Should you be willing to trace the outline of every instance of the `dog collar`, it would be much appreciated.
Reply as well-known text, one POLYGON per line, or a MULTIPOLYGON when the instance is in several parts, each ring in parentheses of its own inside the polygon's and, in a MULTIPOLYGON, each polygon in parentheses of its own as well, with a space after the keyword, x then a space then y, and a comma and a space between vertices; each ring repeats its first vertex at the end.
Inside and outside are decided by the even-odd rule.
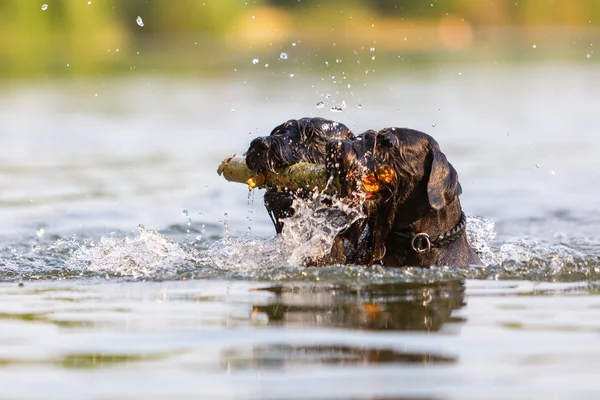
POLYGON ((466 228, 466 215, 461 210, 461 216, 459 221, 456 226, 451 229, 450 230, 435 237, 431 237, 425 232, 416 233, 393 232, 393 234, 409 239, 412 250, 419 254, 427 253, 433 248, 439 248, 455 241, 466 228))

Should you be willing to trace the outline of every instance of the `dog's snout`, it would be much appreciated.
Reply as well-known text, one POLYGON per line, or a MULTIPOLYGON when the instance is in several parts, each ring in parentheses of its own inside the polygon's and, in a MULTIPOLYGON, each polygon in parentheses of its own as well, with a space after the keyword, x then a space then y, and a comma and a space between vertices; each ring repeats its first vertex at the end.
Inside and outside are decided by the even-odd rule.
POLYGON ((246 163, 249 168, 253 170, 258 171, 265 168, 267 160, 266 157, 269 147, 269 143, 268 138, 260 137, 255 139, 251 142, 248 150, 246 154, 246 163))

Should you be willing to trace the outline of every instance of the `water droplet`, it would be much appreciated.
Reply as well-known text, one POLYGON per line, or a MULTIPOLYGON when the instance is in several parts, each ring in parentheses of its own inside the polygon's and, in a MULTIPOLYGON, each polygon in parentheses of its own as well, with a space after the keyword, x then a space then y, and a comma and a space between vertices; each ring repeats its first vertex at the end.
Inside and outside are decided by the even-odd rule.
POLYGON ((41 8, 43 11, 47 10, 48 6, 47 4, 43 4, 41 7, 41 8))
POLYGON ((189 215, 189 214, 188 210, 184 209, 183 211, 182 209, 182 214, 184 217, 188 217, 189 215))
POLYGON ((372 46, 370 49, 371 52, 374 52, 375 50, 374 46, 373 48, 372 46))
POLYGON ((535 45, 534 43, 532 46, 533 49, 536 49, 537 47, 536 43, 535 45))
POLYGON ((259 59, 258 58, 254 58, 252 61, 252 65, 253 64, 255 65, 259 63, 259 59))
POLYGON ((552 169, 551 172, 552 175, 556 175, 557 171, 556 169, 552 169))
POLYGON ((458 72, 459 77, 461 74, 462 76, 462 72, 458 72))
POLYGON ((293 41, 292 46, 296 46, 296 42, 294 42, 293 41))
POLYGON ((590 59, 591 58, 591 54, 589 53, 587 53, 586 56, 587 59, 590 59))
POLYGON ((375 56, 372 56, 372 60, 375 60, 375 56))
POLYGON ((92 4, 92 1, 88 1, 87 4, 90 5, 92 4))
POLYGON ((341 112, 344 110, 341 107, 333 106, 330 111, 333 112, 341 112))
POLYGON ((322 101, 321 101, 316 104, 316 108, 323 108, 325 105, 326 104, 322 101))
POLYGON ((39 228, 36 232, 37 237, 40 238, 44 235, 45 231, 44 228, 39 228))
POLYGON ((436 123, 433 123, 432 126, 433 127, 435 128, 437 125, 436 123))
POLYGON ((287 53, 283 52, 280 55, 280 59, 283 60, 287 60, 288 58, 288 57, 287 53))
POLYGON ((143 27, 144 25, 144 23, 141 17, 142 16, 137 16, 136 21, 138 25, 138 26, 143 27))
POLYGON ((265 64, 265 68, 268 68, 269 64, 267 64, 269 63, 265 64))
POLYGON ((362 108, 362 104, 358 104, 358 108, 362 108))
POLYGON ((537 163, 535 166, 536 169, 539 169, 540 167, 539 163, 538 165, 537 163))
POLYGON ((293 73, 291 73, 290 76, 292 78, 296 75, 293 73))
POLYGON ((71 65, 68 63, 65 65, 68 67, 71 65))

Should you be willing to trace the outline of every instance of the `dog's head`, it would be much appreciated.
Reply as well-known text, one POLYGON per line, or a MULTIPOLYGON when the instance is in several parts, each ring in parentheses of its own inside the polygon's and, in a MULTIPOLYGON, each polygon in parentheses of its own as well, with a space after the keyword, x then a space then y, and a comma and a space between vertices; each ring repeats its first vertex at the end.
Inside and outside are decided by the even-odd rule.
POLYGON ((269 136, 258 137, 252 141, 246 155, 246 162, 249 168, 258 172, 273 171, 278 168, 285 167, 300 162, 324 163, 326 143, 330 140, 354 139, 351 130, 341 123, 321 118, 303 118, 298 120, 290 120, 276 127, 269 136))
POLYGON ((342 185, 342 196, 355 195, 363 200, 363 208, 369 219, 370 230, 374 237, 373 252, 376 261, 383 256, 385 238, 395 223, 407 224, 415 221, 431 210, 440 210, 462 193, 457 173, 440 149, 438 144, 431 136, 414 130, 397 128, 387 128, 380 131, 367 131, 353 141, 341 141, 328 143, 326 168, 330 174, 339 175, 342 185))

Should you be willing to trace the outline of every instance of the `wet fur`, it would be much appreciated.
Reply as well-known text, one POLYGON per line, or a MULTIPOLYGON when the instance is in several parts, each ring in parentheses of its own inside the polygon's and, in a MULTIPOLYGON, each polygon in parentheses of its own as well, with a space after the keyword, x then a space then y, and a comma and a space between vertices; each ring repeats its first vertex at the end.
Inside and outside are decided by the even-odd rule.
POLYGON ((452 266, 482 264, 466 239, 466 232, 462 232, 457 240, 440 248, 433 248, 425 254, 418 254, 410 247, 410 241, 395 232, 415 234, 423 231, 434 237, 453 228, 459 222, 462 211, 458 197, 462 192, 457 173, 441 151, 437 142, 430 136, 422 132, 404 128, 388 128, 378 131, 367 131, 354 140, 331 142, 327 145, 326 167, 329 173, 341 179, 343 189, 341 195, 348 196, 361 191, 361 181, 364 176, 384 165, 393 169, 395 178, 380 191, 376 199, 366 199, 362 205, 368 219, 355 224, 339 235, 333 246, 330 261, 368 265, 379 262, 385 266, 420 266, 443 265, 452 266))
MULTIPOLYGON (((317 117, 318 118, 304 118, 297 120, 290 120, 274 128, 269 136, 257 137, 252 141, 246 154, 246 162, 249 168, 257 172, 272 171, 301 162, 307 162, 324 164, 327 142, 333 140, 343 140, 354 139, 354 135, 346 126, 341 123, 317 117)), ((281 192, 273 188, 267 188, 264 198, 265 206, 275 226, 277 233, 281 233, 283 226, 281 219, 289 217, 293 214, 292 201, 298 196, 303 197, 307 195, 305 191, 292 192, 281 192)))

